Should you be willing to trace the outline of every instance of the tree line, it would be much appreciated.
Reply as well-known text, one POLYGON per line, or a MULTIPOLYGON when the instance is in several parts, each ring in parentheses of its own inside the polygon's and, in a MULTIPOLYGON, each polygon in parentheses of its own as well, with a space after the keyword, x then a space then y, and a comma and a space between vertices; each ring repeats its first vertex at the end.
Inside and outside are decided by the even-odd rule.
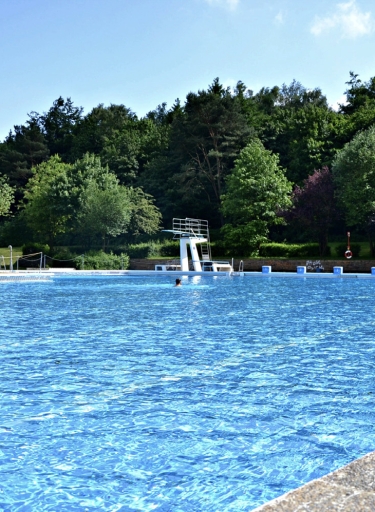
POLYGON ((173 217, 191 217, 208 219, 211 228, 219 228, 227 246, 244 254, 255 254, 260 244, 268 239, 294 241, 303 240, 318 241, 323 256, 331 233, 351 227, 366 232, 372 244, 375 215, 375 77, 365 83, 352 71, 346 86, 346 101, 336 110, 331 109, 320 88, 309 90, 295 80, 289 85, 265 87, 255 94, 239 81, 234 89, 225 88, 217 77, 207 89, 188 93, 183 104, 178 100, 168 110, 165 102, 141 118, 124 105, 99 105, 86 115, 70 98, 58 98, 46 113, 30 112, 24 125, 14 126, 0 146, 0 239, 7 243, 35 240, 53 245, 83 243, 89 247, 100 242, 104 248, 109 238, 138 236, 143 233, 150 234, 170 225, 173 217))

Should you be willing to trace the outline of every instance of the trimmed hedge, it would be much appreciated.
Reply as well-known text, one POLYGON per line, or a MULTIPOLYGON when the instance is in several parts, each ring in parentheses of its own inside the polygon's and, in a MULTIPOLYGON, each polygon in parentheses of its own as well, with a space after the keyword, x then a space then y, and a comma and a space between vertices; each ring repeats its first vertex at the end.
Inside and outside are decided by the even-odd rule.
POLYGON ((179 245, 179 241, 172 240, 164 241, 154 240, 156 241, 151 240, 148 242, 144 242, 136 244, 131 244, 126 247, 126 253, 132 258, 147 258, 170 257, 178 257, 180 252, 179 245))
MULTIPOLYGON (((127 269, 129 266, 129 256, 126 254, 116 255, 112 253, 112 252, 108 254, 102 251, 97 252, 90 252, 84 256, 84 270, 114 270, 127 269)), ((82 262, 81 258, 76 260, 76 268, 81 269, 82 262)))
POLYGON ((177 240, 172 240, 168 241, 164 241, 161 246, 160 251, 162 256, 171 257, 179 257, 180 253, 180 242, 177 240))
MULTIPOLYGON (((259 256, 264 257, 283 257, 287 258, 308 257, 320 257, 319 244, 315 243, 297 244, 273 243, 265 243, 260 245, 259 252, 259 256)), ((326 256, 331 256, 331 251, 328 245, 325 257, 326 256)))

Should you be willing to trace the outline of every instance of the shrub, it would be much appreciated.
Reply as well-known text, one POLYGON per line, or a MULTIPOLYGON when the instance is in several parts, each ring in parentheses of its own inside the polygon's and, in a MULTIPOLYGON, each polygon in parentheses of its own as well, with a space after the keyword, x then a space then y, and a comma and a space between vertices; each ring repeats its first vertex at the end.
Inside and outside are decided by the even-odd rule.
POLYGON ((167 257, 177 257, 179 254, 179 242, 174 240, 158 241, 160 240, 149 240, 151 241, 135 244, 131 244, 126 247, 126 251, 130 258, 157 258, 162 256, 167 257))
POLYGON ((171 240, 167 241, 164 241, 161 246, 160 248, 160 252, 162 256, 171 257, 178 257, 180 253, 180 245, 179 241, 175 240, 171 240))
POLYGON ((37 243, 27 243, 22 246, 22 255, 26 255, 38 253, 42 252, 44 254, 48 254, 50 253, 50 249, 49 245, 45 244, 37 243))
MULTIPOLYGON (((347 250, 347 244, 343 243, 336 245, 335 251, 337 256, 341 258, 345 258, 345 253, 347 250)), ((351 243, 350 245, 350 249, 352 253, 353 257, 359 257, 361 250, 361 245, 357 243, 351 243)))
POLYGON ((38 243, 27 243, 21 247, 23 257, 19 258, 18 263, 19 268, 38 268, 43 265, 43 260, 40 253, 43 253, 43 255, 49 254, 51 248, 47 245, 38 243))
POLYGON ((22 211, 17 216, 3 222, 0 226, 0 247, 6 247, 9 245, 21 247, 25 242, 30 241, 35 239, 32 231, 27 225, 22 211))
MULTIPOLYGON (((259 255, 263 257, 286 257, 284 258, 293 257, 319 257, 320 255, 319 244, 315 243, 297 244, 275 243, 265 243, 261 245, 259 251, 259 255)), ((327 247, 326 256, 330 256, 331 252, 329 247, 327 247)))
MULTIPOLYGON (((115 255, 112 252, 108 254, 102 251, 97 252, 90 252, 84 255, 84 270, 114 270, 127 269, 129 265, 129 256, 126 254, 115 255)), ((77 259, 76 268, 81 268, 81 258, 77 259)))
POLYGON ((211 243, 211 248, 212 256, 214 259, 220 257, 227 257, 228 255, 228 250, 226 247, 225 243, 222 241, 216 241, 211 243))
POLYGON ((148 249, 147 256, 145 257, 152 258, 156 258, 161 256, 161 245, 159 241, 149 241, 147 245, 148 245, 148 249))
MULTIPOLYGON (((149 243, 141 243, 137 244, 131 244, 127 246, 126 251, 130 258, 145 258, 149 257, 150 250, 150 246, 149 243)), ((154 247, 151 252, 155 252, 155 251, 154 247)))
POLYGON ((54 251, 51 256, 47 256, 46 261, 47 265, 50 267, 71 268, 72 267, 80 269, 80 265, 81 257, 72 252, 66 248, 61 248, 54 251))

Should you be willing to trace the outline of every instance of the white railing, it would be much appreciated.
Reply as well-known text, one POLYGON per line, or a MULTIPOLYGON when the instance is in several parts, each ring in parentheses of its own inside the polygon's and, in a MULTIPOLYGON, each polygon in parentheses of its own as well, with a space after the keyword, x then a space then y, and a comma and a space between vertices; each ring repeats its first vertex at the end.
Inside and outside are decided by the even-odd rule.
POLYGON ((174 235, 174 239, 186 238, 184 237, 199 239, 204 238, 207 242, 200 243, 201 259, 207 261, 211 260, 211 253, 209 231, 208 224, 207 220, 188 218, 183 219, 177 218, 173 218, 173 222, 172 231, 174 235))

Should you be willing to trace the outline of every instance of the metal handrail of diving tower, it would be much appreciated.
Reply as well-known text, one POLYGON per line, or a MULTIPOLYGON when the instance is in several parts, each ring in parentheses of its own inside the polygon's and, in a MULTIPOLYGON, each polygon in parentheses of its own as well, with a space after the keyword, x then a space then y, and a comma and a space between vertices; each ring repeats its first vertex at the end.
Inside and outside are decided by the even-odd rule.
POLYGON ((189 243, 193 266, 195 271, 202 271, 200 260, 211 260, 210 240, 209 235, 208 222, 207 220, 187 218, 183 219, 177 218, 173 218, 172 230, 163 230, 174 234, 173 239, 180 239, 180 248, 181 270, 184 271, 189 271, 189 265, 187 247, 189 243), (199 244, 201 249, 201 259, 199 255, 197 244, 199 244))

